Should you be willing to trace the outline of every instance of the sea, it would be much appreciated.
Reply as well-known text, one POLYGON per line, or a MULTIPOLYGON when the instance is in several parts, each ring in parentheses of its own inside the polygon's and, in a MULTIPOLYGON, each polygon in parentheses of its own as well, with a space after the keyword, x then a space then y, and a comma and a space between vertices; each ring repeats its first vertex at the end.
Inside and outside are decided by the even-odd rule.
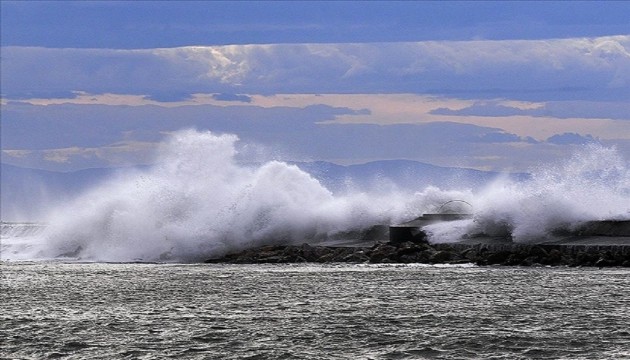
POLYGON ((0 357, 7 359, 161 359, 165 358, 186 359, 630 359, 630 271, 626 269, 497 267, 376 264, 305 264, 259 265, 46 262, 3 262, 0 323, 0 357))
POLYGON ((613 268, 481 267, 472 265, 374 264, 317 264, 251 265, 205 264, 203 260, 267 244, 318 244, 356 234, 375 225, 397 224, 436 210, 471 214, 470 219, 433 225, 425 229, 432 243, 455 242, 470 234, 481 233, 523 243, 549 240, 559 232, 571 231, 587 220, 630 220, 630 166, 619 150, 590 144, 560 163, 543 164, 522 182, 500 177, 482 189, 451 188, 442 183, 422 189, 398 189, 387 185, 370 191, 353 188, 351 180, 344 189, 329 189, 311 175, 283 161, 247 162, 240 158, 243 149, 235 135, 187 130, 176 132, 160 146, 153 166, 121 172, 61 204, 43 204, 35 219, 27 214, 0 222, 0 359, 11 359, 415 359, 630 359, 630 270, 613 268))

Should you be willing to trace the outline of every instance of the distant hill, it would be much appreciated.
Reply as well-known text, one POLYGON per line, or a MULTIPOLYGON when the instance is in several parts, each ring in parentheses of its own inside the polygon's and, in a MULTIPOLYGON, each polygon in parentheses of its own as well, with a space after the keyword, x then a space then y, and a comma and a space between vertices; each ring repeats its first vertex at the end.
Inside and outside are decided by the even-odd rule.
MULTIPOLYGON (((501 173, 453 167, 442 167, 410 160, 383 160, 362 164, 343 166, 325 162, 313 162, 293 163, 303 170, 309 173, 332 190, 342 190, 350 185, 363 190, 380 188, 394 187, 419 191, 431 185, 446 189, 477 189, 498 177, 501 173)), ((521 173, 512 173, 506 175, 515 180, 522 180, 528 178, 529 174, 521 173)))
POLYGON ((68 199, 107 178, 115 173, 116 169, 100 168, 79 170, 74 172, 59 172, 25 168, 0 163, 0 216, 3 221, 37 220, 42 204, 56 203, 68 199))
MULTIPOLYGON (((477 189, 497 177, 498 173, 459 168, 443 167, 407 160, 387 160, 355 165, 343 166, 327 162, 296 162, 292 163, 310 174, 332 191, 342 191, 350 188, 362 190, 379 190, 386 192, 391 189, 400 188, 420 191, 430 185, 437 186, 444 189, 461 188, 477 189)), ((3 221, 21 221, 38 220, 40 216, 39 212, 43 205, 58 203, 71 198, 77 194, 109 178, 122 169, 110 168, 100 168, 86 169, 73 172, 58 172, 18 167, 6 164, 0 164, 0 216, 3 221)), ((527 174, 508 174, 515 179, 527 178, 527 174)))

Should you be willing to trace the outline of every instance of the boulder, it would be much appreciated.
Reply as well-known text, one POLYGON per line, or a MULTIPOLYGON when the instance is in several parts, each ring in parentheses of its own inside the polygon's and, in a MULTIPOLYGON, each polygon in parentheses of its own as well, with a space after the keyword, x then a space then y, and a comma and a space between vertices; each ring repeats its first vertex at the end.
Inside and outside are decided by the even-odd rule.
POLYGON ((343 262, 356 263, 362 263, 369 262, 370 258, 361 250, 353 252, 353 253, 348 255, 343 258, 343 262))
POLYGON ((509 251, 501 250, 494 252, 489 252, 488 255, 483 257, 478 264, 481 265, 498 265, 505 264, 509 258, 513 254, 509 251))
POLYGON ((375 263, 379 263, 386 259, 391 260, 389 261, 396 259, 397 247, 391 245, 386 243, 387 244, 378 244, 368 253, 370 262, 375 263))
POLYGON ((325 255, 332 253, 332 249, 327 247, 319 246, 312 246, 306 243, 300 246, 300 255, 305 259, 310 262, 320 262, 317 260, 321 258, 325 255))
POLYGON ((454 256, 452 252, 447 250, 441 250, 432 254, 430 261, 432 263, 439 263, 439 264, 448 262, 454 258, 454 256))

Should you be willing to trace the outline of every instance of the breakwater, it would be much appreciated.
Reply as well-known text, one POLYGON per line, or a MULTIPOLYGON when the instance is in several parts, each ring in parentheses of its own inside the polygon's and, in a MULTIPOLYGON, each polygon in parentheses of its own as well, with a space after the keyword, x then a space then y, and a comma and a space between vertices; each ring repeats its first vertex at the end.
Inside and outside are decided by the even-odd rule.
POLYGON ((615 267, 630 267, 630 242, 626 245, 562 245, 558 244, 466 243, 435 244, 411 242, 394 243, 386 242, 370 246, 344 247, 303 245, 271 245, 229 254, 219 258, 207 259, 208 263, 292 263, 305 262, 328 263, 338 262, 343 263, 406 263, 451 264, 473 263, 479 265, 538 266, 576 266, 615 267))

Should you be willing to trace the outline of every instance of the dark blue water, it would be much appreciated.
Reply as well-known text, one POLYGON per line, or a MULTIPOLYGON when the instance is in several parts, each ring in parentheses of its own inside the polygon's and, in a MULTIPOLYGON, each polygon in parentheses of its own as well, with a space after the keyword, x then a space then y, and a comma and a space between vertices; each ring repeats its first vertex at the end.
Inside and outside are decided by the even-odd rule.
POLYGON ((10 358, 247 359, 510 359, 546 358, 567 359, 630 359, 630 271, 626 269, 500 268, 375 265, 219 265, 36 263, 3 262, 0 322, 0 353, 2 358, 10 358))

